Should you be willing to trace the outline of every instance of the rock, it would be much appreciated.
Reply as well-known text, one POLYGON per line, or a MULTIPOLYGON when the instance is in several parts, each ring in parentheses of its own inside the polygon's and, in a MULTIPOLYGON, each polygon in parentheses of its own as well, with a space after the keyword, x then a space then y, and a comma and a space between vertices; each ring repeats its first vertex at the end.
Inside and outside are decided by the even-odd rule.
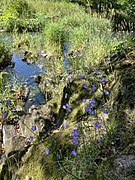
POLYGON ((46 105, 42 105, 39 107, 34 105, 30 107, 29 112, 26 116, 23 116, 19 122, 19 125, 22 136, 29 138, 30 136, 34 136, 35 134, 40 136, 40 135, 44 134, 45 136, 50 132, 54 125, 55 120, 55 116, 51 111, 46 105), (32 131, 32 126, 36 126, 36 131, 32 131))
POLYGON ((18 132, 15 125, 9 125, 5 124, 5 126, 4 124, 2 128, 3 138, 3 142, 4 150, 6 155, 13 151, 21 150, 25 145, 25 139, 27 139, 19 134, 21 133, 18 133, 18 132))
MULTIPOLYGON (((114 161, 115 173, 117 177, 118 180, 123 180, 129 176, 133 175, 135 171, 135 156, 133 155, 121 155, 121 156, 115 159, 114 161)), ((130 180, 133 180, 132 176, 131 178, 130 176, 130 180)))

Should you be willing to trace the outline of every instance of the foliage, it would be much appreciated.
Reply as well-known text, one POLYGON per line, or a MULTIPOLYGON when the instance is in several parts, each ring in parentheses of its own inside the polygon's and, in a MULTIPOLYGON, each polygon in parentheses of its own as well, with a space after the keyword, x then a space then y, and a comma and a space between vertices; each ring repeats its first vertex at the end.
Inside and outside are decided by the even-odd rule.
POLYGON ((0 25, 1 27, 2 28, 7 31, 13 31, 14 29, 18 29, 18 31, 25 31, 23 30, 32 31, 41 31, 42 28, 45 22, 45 18, 42 18, 40 14, 41 13, 36 13, 33 7, 25 1, 19 0, 15 1, 9 1, 7 5, 5 7, 3 11, 2 16, 0 16, 1 21, 0 25))
POLYGON ((4 43, 1 37, 0 38, 0 70, 1 68, 1 67, 6 66, 9 64, 10 64, 11 58, 11 53, 10 46, 8 44, 4 43))
MULTIPOLYGON (((24 52, 31 51, 39 54, 43 49, 43 54, 50 53, 50 58, 43 59, 45 66, 45 73, 41 79, 42 90, 47 97, 47 106, 51 107, 51 111, 55 111, 56 124, 49 137, 45 137, 38 143, 34 141, 34 135, 37 129, 35 125, 30 128, 33 132, 33 136, 27 137, 31 148, 26 152, 27 158, 21 158, 21 168, 20 172, 21 178, 25 179, 25 175, 29 175, 37 179, 101 179, 106 178, 104 171, 109 171, 109 165, 110 156, 114 157, 116 154, 123 153, 123 145, 125 149, 129 144, 133 142, 131 132, 130 139, 128 139, 130 133, 133 129, 124 121, 132 119, 131 113, 126 113, 127 117, 122 115, 134 104, 128 102, 131 95, 132 86, 127 89, 124 84, 128 85, 125 78, 129 69, 125 70, 130 65, 130 60, 134 57, 132 45, 134 44, 126 37, 113 36, 111 32, 111 25, 110 20, 89 16, 82 8, 77 5, 65 2, 57 1, 35 1, 31 0, 27 3, 24 1, 17 1, 17 5, 9 7, 9 12, 4 16, 8 16, 5 26, 9 31, 11 27, 28 31, 43 30, 43 34, 29 34, 27 31, 22 34, 14 33, 14 47, 20 49, 24 52), (29 9, 24 20, 23 8, 25 5, 29 9), (69 68, 66 72, 65 64, 67 60, 69 64, 69 68), (37 5, 31 11, 31 5, 35 3, 37 5), (66 45, 68 46, 67 51, 63 52, 66 45), (36 12, 35 16, 32 12, 36 12)), ((11 90, 7 84, 5 84, 2 72, 0 75, 0 117, 2 121, 14 118, 14 111, 18 103, 15 98, 15 91, 11 90)), ((119 8, 118 5, 125 6, 127 1, 109 2, 111 1, 91 1, 80 0, 78 4, 91 6, 100 14, 105 4, 111 8, 115 7, 119 8)), ((5 53, 7 55, 6 45, 1 41, 1 54, 5 53)), ((131 86, 134 79, 134 72, 133 70, 133 78, 127 77, 131 86)))

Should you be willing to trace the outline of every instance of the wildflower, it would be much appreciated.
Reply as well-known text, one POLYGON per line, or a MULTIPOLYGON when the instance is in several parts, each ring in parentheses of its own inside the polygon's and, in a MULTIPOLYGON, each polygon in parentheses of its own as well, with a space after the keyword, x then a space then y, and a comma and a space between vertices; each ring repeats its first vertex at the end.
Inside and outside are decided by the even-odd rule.
POLYGON ((100 70, 99 72, 98 70, 97 75, 101 75, 102 74, 100 70))
POLYGON ((8 117, 8 113, 4 113, 3 116, 4 120, 5 119, 8 117))
POLYGON ((63 105, 62 108, 65 109, 67 108, 66 105, 63 105))
POLYGON ((85 75, 84 74, 80 74, 80 78, 83 79, 85 78, 85 75))
POLYGON ((93 107, 95 105, 95 101, 96 100, 92 99, 89 105, 93 107))
POLYGON ((104 77, 103 76, 101 81, 104 83, 106 82, 106 78, 104 77))
POLYGON ((102 111, 105 113, 103 114, 108 114, 109 111, 107 110, 102 111))
POLYGON ((83 88, 86 89, 89 87, 85 84, 83 84, 83 88))
POLYGON ((86 112, 89 113, 90 113, 92 109, 90 108, 86 108, 86 112))
POLYGON ((50 150, 49 149, 45 149, 46 156, 47 155, 51 154, 50 153, 50 150))
POLYGON ((92 115, 94 115, 95 113, 92 109, 90 113, 92 115))
POLYGON ((69 110, 68 108, 68 113, 71 113, 72 111, 71 107, 69 110))
POLYGON ((31 136, 28 138, 31 142, 33 140, 33 136, 31 136))
POLYGON ((2 100, 0 100, 0 104, 2 104, 2 100))
POLYGON ((78 135, 78 130, 76 129, 74 129, 74 136, 77 137, 78 135))
POLYGON ((72 136, 72 138, 75 144, 79 144, 78 139, 77 140, 76 136, 72 136))
POLYGON ((82 102, 86 102, 86 99, 82 99, 82 102))
POLYGON ((70 153, 74 156, 77 156, 77 154, 75 150, 74 150, 70 153))
POLYGON ((6 103, 6 105, 10 105, 11 101, 12 100, 7 100, 6 103))
POLYGON ((109 91, 106 90, 105 93, 105 95, 109 95, 109 91))
POLYGON ((68 107, 69 105, 69 103, 66 103, 65 106, 68 107))
POLYGON ((32 126, 31 130, 34 131, 37 129, 36 126, 32 126))
POLYGON ((96 92, 97 88, 98 87, 93 86, 92 89, 93 92, 96 92))
POLYGON ((101 128, 101 126, 99 122, 98 121, 95 125, 96 128, 101 128))

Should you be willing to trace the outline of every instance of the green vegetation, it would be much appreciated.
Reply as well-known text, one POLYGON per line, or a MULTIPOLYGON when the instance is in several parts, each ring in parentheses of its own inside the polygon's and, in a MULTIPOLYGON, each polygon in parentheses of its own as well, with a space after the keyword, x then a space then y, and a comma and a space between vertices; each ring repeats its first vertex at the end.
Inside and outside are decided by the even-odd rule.
MULTIPOLYGON (((39 107, 39 111, 35 111, 37 121, 46 120, 45 128, 48 130, 42 132, 43 136, 38 135, 37 126, 27 127, 33 132, 33 136, 26 137, 26 148, 9 154, 3 166, 0 178, 7 179, 14 179, 18 178, 22 179, 31 178, 35 180, 46 179, 51 180, 58 179, 89 179, 93 180, 126 178, 128 180, 134 175, 131 166, 131 171, 129 175, 128 165, 120 167, 115 161, 122 156, 133 155, 134 143, 134 120, 135 116, 134 109, 135 100, 133 92, 135 92, 134 39, 128 35, 122 35, 121 33, 113 34, 111 19, 117 16, 118 10, 121 10, 120 15, 125 12, 125 16, 132 16, 134 8, 131 1, 121 0, 116 0, 112 2, 103 0, 102 1, 82 0, 67 0, 63 1, 59 0, 41 0, 37 1, 33 0, 26 1, 18 0, 16 1, 10 0, 2 6, 2 13, 0 17, 0 27, 6 31, 11 31, 14 39, 13 46, 14 49, 23 53, 26 61, 30 59, 37 63, 43 61, 45 68, 45 73, 41 75, 41 79, 39 83, 39 87, 45 96, 46 105, 39 107), (120 172, 123 167, 124 171, 120 172), (92 16, 89 10, 91 10, 92 16)), ((0 78, 0 118, 3 123, 6 120, 10 121, 16 119, 20 120, 15 112, 18 105, 22 106, 23 98, 22 87, 10 88, 3 77, 5 74, 1 71, 0 78)), ((1 39, 0 44, 0 58, 5 64, 5 60, 10 59, 10 52, 5 43, 1 39)), ((27 117, 26 113, 22 118, 27 117)))
POLYGON ((11 60, 11 53, 10 46, 2 41, 2 39, 0 36, 0 70, 2 66, 8 66, 6 65, 10 64, 11 60))

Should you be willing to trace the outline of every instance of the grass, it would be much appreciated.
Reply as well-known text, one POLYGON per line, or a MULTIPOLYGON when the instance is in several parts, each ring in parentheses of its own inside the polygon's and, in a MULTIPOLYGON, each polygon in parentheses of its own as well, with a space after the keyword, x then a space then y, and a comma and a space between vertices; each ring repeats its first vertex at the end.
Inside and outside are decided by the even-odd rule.
MULTIPOLYGON (((32 153, 26 152, 26 161, 22 162, 22 168, 19 173, 24 178, 28 175, 36 179, 55 179, 59 178, 64 179, 99 179, 104 176, 103 168, 105 171, 104 161, 109 160, 109 157, 114 155, 111 151, 112 145, 112 141, 117 144, 117 136, 122 135, 122 142, 126 137, 121 133, 122 127, 118 128, 118 123, 113 114, 116 114, 120 112, 113 112, 114 106, 121 107, 121 102, 117 105, 115 98, 121 93, 119 81, 119 75, 116 88, 111 87, 111 82, 116 81, 115 74, 110 67, 111 60, 109 55, 117 51, 119 56, 119 51, 127 49, 127 46, 133 46, 129 43, 126 47, 125 44, 130 40, 119 37, 114 38, 112 37, 110 20, 93 17, 86 13, 84 9, 78 5, 60 1, 40 1, 29 0, 25 5, 29 9, 24 19, 23 8, 17 8, 14 6, 5 11, 5 15, 9 23, 19 22, 18 25, 13 26, 14 49, 19 49, 24 52, 29 51, 36 56, 42 49, 46 53, 51 55, 50 59, 43 59, 46 71, 41 80, 40 88, 47 96, 47 106, 51 107, 51 111, 54 111, 57 116, 57 121, 63 122, 67 122, 67 128, 63 124, 55 131, 53 131, 51 135, 41 143, 35 145, 32 141, 32 153), (39 27, 38 24, 41 20, 41 33, 32 34, 28 32, 30 21, 33 21, 32 32, 39 27), (70 73, 66 72, 64 66, 64 54, 68 57, 70 73), (69 45, 69 50, 65 53, 63 50, 66 43, 69 45), (17 31, 22 26, 24 31, 21 35, 17 31), (50 154, 45 154, 44 150, 49 147, 50 154), (82 79, 79 74, 84 74, 82 79), (102 73, 98 75, 99 69, 102 73), (77 136, 74 130, 78 131, 77 136), (94 99, 94 104, 90 103, 94 99), (96 90, 91 89, 95 86, 96 90), (83 98, 87 101, 82 102, 83 98), (107 90, 108 94, 104 94, 107 90)), ((13 98, 13 95, 10 91, 10 87, 1 91, 0 98, 2 99, 1 110, 1 117, 6 112, 10 113, 16 103, 13 98), (11 100, 11 107, 6 104, 9 99, 11 100)), ((2 87, 3 80, 1 75, 0 82, 2 87)), ((118 75, 122 73, 117 71, 118 75)), ((128 141, 124 142, 128 145, 128 141)), ((122 125, 121 120, 119 124, 122 125)), ((18 6, 23 7, 23 5, 18 6)))

